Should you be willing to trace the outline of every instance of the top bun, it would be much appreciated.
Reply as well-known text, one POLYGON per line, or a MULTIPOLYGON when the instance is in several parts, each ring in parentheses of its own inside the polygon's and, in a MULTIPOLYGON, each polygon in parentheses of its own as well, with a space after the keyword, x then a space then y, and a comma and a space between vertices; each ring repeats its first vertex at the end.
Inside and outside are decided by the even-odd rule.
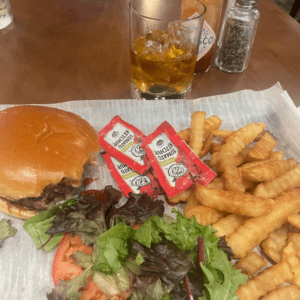
POLYGON ((100 146, 98 142, 97 131, 86 121, 75 114, 51 107, 24 105, 26 106, 17 106, 0 111, 0 197, 16 200, 27 197, 39 197, 45 187, 49 185, 58 183, 64 178, 70 179, 75 185, 79 185, 83 170, 83 165, 90 160, 91 156, 100 150, 100 146))

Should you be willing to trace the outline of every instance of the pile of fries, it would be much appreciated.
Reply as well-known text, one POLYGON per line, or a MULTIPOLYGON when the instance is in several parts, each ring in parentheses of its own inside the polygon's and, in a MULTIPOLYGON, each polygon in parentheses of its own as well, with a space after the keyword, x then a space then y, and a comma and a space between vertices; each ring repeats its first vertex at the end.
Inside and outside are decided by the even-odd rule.
POLYGON ((198 184, 168 200, 173 203, 186 202, 184 213, 187 218, 194 216, 199 223, 205 226, 209 224, 216 230, 219 237, 225 236, 228 244, 232 249, 237 262, 234 267, 242 270, 249 278, 247 284, 239 287, 236 293, 240 300, 275 300, 279 299, 300 300, 300 214, 300 165, 294 158, 284 159, 284 151, 274 151, 277 141, 267 129, 264 123, 251 123, 235 131, 220 129, 222 122, 220 118, 214 115, 208 118, 205 112, 197 111, 192 114, 190 128, 177 132, 189 145, 198 156, 204 160, 218 175, 207 187, 198 184))

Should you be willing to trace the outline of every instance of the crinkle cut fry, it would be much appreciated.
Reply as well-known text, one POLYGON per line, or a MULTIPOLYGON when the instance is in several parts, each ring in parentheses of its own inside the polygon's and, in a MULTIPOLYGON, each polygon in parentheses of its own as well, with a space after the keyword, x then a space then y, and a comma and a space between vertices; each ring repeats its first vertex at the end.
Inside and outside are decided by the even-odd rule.
POLYGON ((217 137, 227 138, 230 135, 235 131, 230 130, 218 129, 214 129, 216 130, 212 130, 212 134, 217 137))
POLYGON ((297 164, 289 170, 283 174, 277 177, 272 180, 265 183, 262 183, 257 186, 253 193, 255 196, 262 197, 274 198, 276 197, 282 192, 288 189, 295 187, 300 186, 300 164, 297 164))
POLYGON ((270 134, 267 131, 262 137, 247 154, 247 158, 248 158, 252 160, 256 160, 267 159, 269 156, 271 152, 275 147, 277 143, 276 139, 270 134))
POLYGON ((191 195, 187 201, 187 203, 184 208, 184 214, 186 218, 190 218, 193 216, 195 216, 196 221, 204 226, 215 223, 226 215, 226 213, 217 210, 202 206, 197 200, 194 195, 191 195))
POLYGON ((190 148, 195 152, 198 157, 200 158, 203 145, 205 131, 204 126, 205 128, 205 120, 206 112, 196 111, 192 114, 191 119, 191 125, 189 143, 190 148))
MULTIPOLYGON (((212 117, 206 118, 204 127, 205 133, 204 135, 205 139, 208 135, 208 134, 212 132, 212 130, 218 129, 221 125, 222 124, 222 120, 217 116, 215 115, 210 116, 212 117)), ((190 128, 185 128, 187 129, 182 130, 177 133, 186 143, 189 143, 190 133, 190 128)))
POLYGON ((212 132, 210 131, 215 130, 217 129, 221 126, 222 122, 222 121, 218 116, 214 115, 212 115, 212 116, 206 119, 205 124, 205 131, 208 132, 212 132))
POLYGON ((213 137, 214 136, 210 133, 208 133, 203 143, 203 147, 202 147, 200 156, 201 158, 205 156, 209 151, 213 137))
POLYGON ((272 151, 270 154, 269 159, 274 160, 283 160, 284 158, 284 152, 282 151, 272 151))
POLYGON ((240 169, 243 176, 243 177, 255 182, 264 182, 272 180, 277 177, 283 174, 291 168, 297 164, 296 160, 292 158, 291 159, 285 160, 273 161, 271 160, 267 163, 257 165, 252 167, 246 168, 242 168, 240 169))
POLYGON ((214 178, 207 186, 206 184, 206 188, 213 189, 224 189, 224 185, 223 181, 221 177, 218 177, 214 178))
POLYGON ((247 220, 244 224, 228 237, 226 239, 229 246, 233 249, 234 255, 237 258, 241 258, 247 255, 254 247, 258 245, 272 232, 276 229, 281 227, 287 221, 287 217, 292 214, 297 213, 300 209, 300 191, 297 187, 282 194, 275 199, 273 209, 270 213, 265 215, 247 220))
POLYGON ((261 297, 265 295, 269 292, 286 283, 291 281, 293 279, 293 275, 287 262, 284 261, 270 267, 251 279, 244 285, 239 287, 236 293, 240 300, 257 300, 261 297))
POLYGON ((180 193, 179 194, 172 197, 168 198, 169 202, 173 203, 186 202, 193 192, 191 188, 184 190, 180 193))
POLYGON ((266 239, 262 241, 260 245, 264 253, 271 259, 278 264, 281 260, 281 256, 283 250, 287 244, 288 235, 289 227, 288 223, 285 223, 279 228, 270 233, 266 239))
POLYGON ((272 161, 271 159, 265 159, 267 160, 262 160, 258 161, 250 162, 245 163, 238 168, 241 170, 242 170, 254 167, 262 164, 266 164, 272 161))
POLYGON ((243 179, 240 171, 235 165, 235 156, 230 154, 231 153, 226 153, 220 156, 220 169, 223 173, 224 182, 225 186, 228 191, 234 191, 244 193, 245 191, 245 186, 243 183, 243 179))
POLYGON ((221 152, 226 153, 231 153, 234 155, 236 155, 240 153, 245 149, 247 145, 253 141, 256 137, 266 126, 264 123, 258 122, 260 123, 251 123, 241 128, 229 137, 226 143, 222 148, 221 152))
POLYGON ((296 249, 292 241, 283 249, 281 260, 288 263, 289 266, 292 273, 293 273, 293 277, 290 282, 299 286, 300 286, 300 266, 299 253, 299 249, 296 249))
POLYGON ((178 132, 176 133, 187 143, 189 142, 190 132, 190 128, 187 128, 178 132))
POLYGON ((300 233, 294 232, 289 232, 288 235, 287 244, 291 242, 292 242, 294 247, 299 250, 300 250, 300 233))
POLYGON ((196 199, 203 205, 215 209, 232 213, 235 213, 252 217, 256 217, 270 212, 274 206, 274 202, 272 199, 264 198, 259 198, 254 196, 250 194, 244 194, 236 192, 212 189, 209 189, 197 183, 196 184, 196 189, 195 193, 196 199))
POLYGON ((217 232, 216 235, 219 237, 224 236, 228 236, 238 229, 249 217, 244 216, 236 214, 231 214, 227 216, 214 223, 212 226, 213 229, 218 231, 217 232))
POLYGON ((222 147, 220 151, 213 154, 210 161, 211 166, 216 167, 218 166, 219 160, 221 155, 225 153, 230 153, 235 156, 236 155, 240 153, 244 149, 245 149, 248 144, 254 141, 254 140, 260 132, 261 133, 266 126, 264 123, 258 122, 260 123, 250 123, 239 129, 229 136, 226 142, 222 147))
POLYGON ((298 252, 293 245, 293 243, 289 243, 284 249, 282 255, 281 262, 277 264, 270 267, 251 279, 243 286, 239 286, 239 287, 236 293, 240 300, 257 300, 261 297, 274 290, 278 287, 283 285, 287 283, 291 283, 295 284, 299 286, 300 282, 300 271, 299 269, 300 265, 300 261, 298 256, 298 252))
POLYGON ((298 214, 294 214, 296 215, 292 215, 287 218, 289 219, 287 219, 290 224, 299 229, 300 229, 300 215, 298 214))
POLYGON ((296 285, 290 285, 288 286, 284 286, 277 289, 271 292, 262 298, 260 299, 263 300, 299 300, 300 298, 300 287, 296 285))
POLYGON ((252 278, 254 274, 255 274, 261 270, 262 268, 266 267, 267 263, 265 259, 257 253, 255 252, 250 252, 247 256, 239 260, 234 266, 235 269, 241 269, 242 273, 246 274, 250 278, 252 278))

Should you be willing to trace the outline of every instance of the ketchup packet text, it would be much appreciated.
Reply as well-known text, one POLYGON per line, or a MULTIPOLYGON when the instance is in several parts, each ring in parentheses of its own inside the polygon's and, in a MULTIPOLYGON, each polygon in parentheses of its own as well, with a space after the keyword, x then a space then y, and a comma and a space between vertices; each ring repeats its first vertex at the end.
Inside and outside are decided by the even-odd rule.
POLYGON ((165 191, 168 197, 174 196, 193 185, 196 181, 205 186, 216 177, 216 173, 205 164, 201 160, 175 131, 169 123, 165 121, 151 134, 145 139, 141 145, 145 150, 155 173, 162 187, 165 191))
POLYGON ((122 192, 128 198, 130 192, 137 194, 141 194, 144 192, 149 196, 156 198, 160 192, 161 189, 158 180, 152 175, 150 171, 147 171, 144 175, 140 175, 140 174, 133 170, 125 164, 121 162, 107 153, 104 153, 103 156, 110 172, 117 183, 122 192))
POLYGON ((140 145, 146 136, 136 127, 122 120, 120 116, 115 116, 98 134, 99 140, 99 144, 105 149, 107 153, 114 157, 118 160, 124 163, 129 167, 140 174, 142 174, 146 171, 151 167, 149 160, 145 154, 145 150, 140 148, 140 145))

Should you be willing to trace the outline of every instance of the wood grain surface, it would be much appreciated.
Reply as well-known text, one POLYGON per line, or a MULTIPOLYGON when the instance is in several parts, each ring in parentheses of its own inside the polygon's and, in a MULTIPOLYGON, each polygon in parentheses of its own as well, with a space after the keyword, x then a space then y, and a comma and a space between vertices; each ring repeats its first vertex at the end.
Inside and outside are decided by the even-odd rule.
MULTIPOLYGON (((26 0, 10 0, 15 24, 6 32, 0 32, 0 104, 37 103, 52 103, 72 100, 101 99, 130 99, 129 48, 129 23, 128 0, 56 0, 48 1, 26 0)), ((245 89, 262 90, 270 87, 279 81, 288 92, 298 107, 300 103, 300 53, 300 24, 270 0, 260 0, 258 7, 261 17, 248 68, 241 74, 228 74, 219 70, 213 65, 207 73, 195 76, 192 91, 192 98, 223 94, 245 89)))

